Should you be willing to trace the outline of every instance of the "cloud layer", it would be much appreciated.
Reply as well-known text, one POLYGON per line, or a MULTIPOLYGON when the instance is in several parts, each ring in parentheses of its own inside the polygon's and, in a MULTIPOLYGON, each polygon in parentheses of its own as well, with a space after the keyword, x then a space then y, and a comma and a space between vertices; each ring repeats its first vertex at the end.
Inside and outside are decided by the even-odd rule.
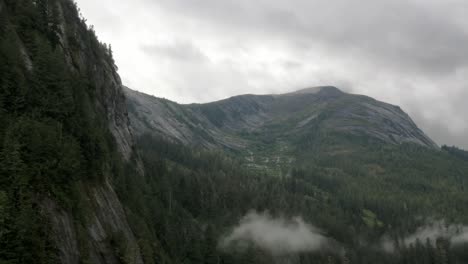
POLYGON ((182 102, 205 102, 243 93, 280 93, 310 86, 334 85, 351 92, 365 94, 403 107, 431 137, 441 144, 454 144, 468 148, 468 107, 465 102, 468 97, 468 24, 468 2, 464 0, 337 0, 330 1, 314 0, 202 0, 77 0, 85 16, 93 24, 104 41, 112 43, 123 80, 130 87, 148 93, 182 102))
POLYGON ((232 232, 220 240, 220 248, 225 250, 242 251, 252 246, 266 251, 275 256, 281 256, 294 253, 307 252, 315 251, 324 248, 329 244, 329 240, 321 234, 319 230, 303 221, 302 218, 298 217, 292 219, 280 218, 274 218, 267 213, 263 213, 251 212, 245 216, 235 228, 233 228, 232 232))

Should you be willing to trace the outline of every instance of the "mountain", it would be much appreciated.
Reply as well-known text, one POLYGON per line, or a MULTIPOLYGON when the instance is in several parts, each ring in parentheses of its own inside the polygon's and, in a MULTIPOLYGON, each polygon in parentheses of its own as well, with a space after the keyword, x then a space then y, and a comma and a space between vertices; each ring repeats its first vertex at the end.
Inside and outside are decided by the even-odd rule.
MULTIPOLYGON (((398 107, 363 96, 345 93, 334 87, 325 86, 300 90, 295 92, 277 95, 242 95, 211 103, 182 105, 166 100, 146 95, 126 88, 125 93, 128 99, 129 116, 136 135, 151 133, 160 135, 179 143, 196 147, 200 146, 211 149, 220 148, 238 152, 245 152, 244 156, 255 163, 267 166, 288 163, 297 156, 298 149, 310 144, 310 151, 316 145, 328 138, 350 135, 377 142, 395 145, 406 143, 412 143, 429 148, 436 149, 437 145, 419 129, 409 116, 398 107)), ((326 151, 344 152, 353 150, 343 145, 338 148, 331 148, 326 151)))
POLYGON ((142 194, 132 194, 141 199, 140 210, 145 211, 148 203, 155 211, 171 213, 136 213, 141 221, 155 227, 158 240, 164 244, 166 254, 160 257, 180 261, 186 259, 198 263, 444 263, 465 263, 467 246, 465 239, 468 213, 462 206, 467 201, 468 163, 464 157, 465 152, 454 148, 440 148, 418 128, 408 115, 398 107, 364 96, 345 93, 334 87, 325 86, 306 89, 291 93, 275 95, 242 95, 211 103, 184 105, 125 89, 131 126, 143 161, 146 178, 131 189, 140 190, 142 194), (296 250, 291 241, 300 245, 304 241, 312 241, 309 250, 296 250), (322 248, 315 248, 318 242, 324 239, 329 242, 322 248), (302 228, 303 223, 313 225, 312 229, 302 228), (312 233, 316 229, 322 232, 312 233))
POLYGON ((399 107, 377 101, 368 97, 344 93, 334 87, 316 87, 280 95, 243 95, 212 103, 202 104, 181 105, 167 100, 149 96, 129 89, 125 89, 132 122, 136 132, 140 134, 150 131, 155 131, 181 143, 210 147, 211 145, 224 146, 235 149, 248 144, 248 140, 242 137, 241 132, 256 133, 275 127, 274 132, 280 137, 297 136, 303 130, 310 130, 315 121, 320 120, 319 130, 328 133, 337 132, 370 137, 383 142, 393 144, 398 144, 410 142, 431 148, 437 148, 436 144, 420 130, 407 114, 402 111, 399 107), (204 130, 200 132, 197 128, 204 130))

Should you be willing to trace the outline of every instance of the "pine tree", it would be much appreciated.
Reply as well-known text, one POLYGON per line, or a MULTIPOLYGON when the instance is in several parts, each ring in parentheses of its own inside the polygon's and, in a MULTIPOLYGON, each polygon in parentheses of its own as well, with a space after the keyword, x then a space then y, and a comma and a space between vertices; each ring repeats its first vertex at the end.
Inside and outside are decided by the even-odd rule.
POLYGON ((31 44, 33 44, 35 36, 36 35, 35 30, 38 30, 41 23, 40 20, 40 16, 36 7, 31 0, 17 0, 15 7, 14 16, 15 24, 19 26, 18 28, 18 32, 24 44, 29 48, 31 44))
POLYGON ((58 4, 54 1, 49 5, 51 5, 50 10, 48 17, 48 36, 53 48, 55 49, 57 45, 58 45, 60 41, 60 37, 62 34, 60 26, 61 22, 60 13, 58 4))
POLYGON ((436 264, 448 264, 449 262, 449 255, 448 251, 449 247, 449 243, 447 240, 439 238, 436 242, 436 264))
MULTIPOLYGON (((6 13, 4 10, 5 8, 6 7, 2 6, 0 8, 0 41, 3 39, 6 33, 7 28, 9 25, 6 13)), ((1 1, 0 4, 1 5, 2 5, 1 1)))
POLYGON ((187 251, 187 258, 189 262, 188 263, 196 264, 200 264, 204 263, 201 247, 201 243, 203 242, 198 239, 191 239, 188 248, 186 249, 187 251))
POLYGON ((24 74, 23 57, 17 48, 17 42, 16 35, 10 30, 8 30, 4 40, 0 42, 0 58, 2 62, 0 69, 0 94, 3 99, 3 106, 7 111, 16 112, 20 110, 25 106, 26 84, 26 80, 24 74))
POLYGON ((47 33, 48 29, 49 15, 49 5, 48 0, 36 0, 36 2, 35 3, 38 11, 39 19, 39 30, 43 33, 47 33))
POLYGON ((217 241, 213 226, 212 225, 208 225, 205 232, 204 251, 204 262, 207 264, 218 264, 219 262, 219 256, 217 250, 217 241))
POLYGON ((350 264, 350 261, 349 250, 346 250, 344 255, 343 257, 342 264, 350 264))
POLYGON ((431 264, 435 264, 435 255, 434 251, 435 251, 434 247, 430 239, 428 238, 427 237, 425 246, 426 250, 426 254, 428 259, 428 263, 431 264))
POLYGON ((7 186, 13 184, 27 184, 26 175, 25 176, 26 166, 22 159, 21 154, 20 145, 15 139, 13 135, 14 131, 9 129, 5 138, 5 143, 0 154, 0 186, 7 186))
POLYGON ((35 68, 34 69, 32 91, 28 94, 31 101, 31 105, 35 107, 35 111, 40 115, 47 115, 56 118, 60 120, 64 120, 72 113, 74 104, 72 88, 69 81, 70 77, 63 59, 63 55, 59 49, 52 50, 52 48, 48 41, 42 38, 38 38, 36 42, 37 49, 37 53, 34 59, 35 68))

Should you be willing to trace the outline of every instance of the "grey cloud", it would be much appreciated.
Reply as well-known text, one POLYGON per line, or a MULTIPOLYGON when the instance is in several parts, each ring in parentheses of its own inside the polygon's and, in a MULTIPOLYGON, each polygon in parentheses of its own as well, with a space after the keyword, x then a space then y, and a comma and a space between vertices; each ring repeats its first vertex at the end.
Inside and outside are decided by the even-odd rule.
POLYGON ((441 144, 454 145, 461 147, 468 148, 468 116, 465 114, 468 113, 468 106, 466 102, 468 98, 468 71, 466 71, 466 77, 459 78, 453 77, 453 80, 450 80, 434 87, 432 92, 426 92, 434 94, 429 98, 425 98, 424 92, 424 86, 417 91, 414 95, 410 96, 403 101, 409 113, 418 123, 423 130, 427 131, 428 135, 441 144))
MULTIPOLYGON (((468 144, 467 129, 462 129, 459 131, 451 131, 450 126, 455 123, 459 123, 466 124, 468 123, 466 120, 460 120, 456 117, 460 117, 454 114, 450 114, 446 117, 446 120, 439 120, 429 119, 423 116, 423 110, 418 109, 414 108, 410 113, 413 118, 418 121, 419 126, 425 131, 427 131, 428 136, 440 143, 441 145, 445 145, 462 147, 468 150, 468 144), (440 123, 447 123, 443 125, 440 123)), ((458 110, 454 110, 455 113, 459 111, 464 112, 464 106, 460 106, 458 110)), ((465 113, 460 113, 460 116, 464 117, 465 113)), ((444 118, 443 116, 438 118, 444 118)))
POLYGON ((319 43, 337 52, 352 53, 357 52, 368 59, 385 61, 396 68, 400 67, 429 73, 450 72, 468 63, 468 49, 464 48, 468 40, 468 32, 464 29, 468 20, 453 15, 460 6, 453 3, 458 3, 464 7, 468 5, 460 0, 441 5, 439 1, 414 1, 398 0, 394 1, 374 0, 354 1, 342 0, 328 1, 310 0, 282 1, 251 1, 245 0, 235 1, 231 0, 225 1, 209 0, 205 1, 163 0, 157 3, 170 11, 200 20, 205 20, 209 25, 227 28, 231 31, 246 32, 267 38, 287 38, 298 41, 304 41, 306 46, 319 43))
POLYGON ((299 62, 290 60, 287 60, 282 62, 283 67, 287 70, 296 70, 304 66, 299 62))
POLYGON ((328 245, 330 241, 316 228, 304 222, 302 218, 298 217, 291 219, 281 218, 274 218, 267 213, 250 212, 240 221, 239 225, 234 228, 231 233, 220 239, 220 247, 225 250, 241 251, 246 249, 250 246, 254 246, 264 250, 273 255, 280 256, 301 252, 309 252, 322 249, 328 245))
POLYGON ((412 115, 419 126, 440 144, 458 145, 468 149, 468 104, 464 103, 468 96, 468 4, 466 0, 232 0, 105 0, 97 2, 93 0, 78 0, 78 4, 85 7, 84 14, 106 42, 112 42, 115 56, 123 78, 133 84, 132 88, 185 103, 210 101, 244 93, 280 93, 310 86, 333 85, 400 106, 412 115), (115 17, 121 17, 117 32, 113 26, 115 17))
POLYGON ((159 57, 166 57, 170 59, 185 62, 196 62, 201 63, 207 61, 208 57, 197 47, 192 43, 188 41, 178 41, 168 44, 160 44, 146 45, 142 45, 141 48, 144 52, 150 55, 155 55, 159 57))

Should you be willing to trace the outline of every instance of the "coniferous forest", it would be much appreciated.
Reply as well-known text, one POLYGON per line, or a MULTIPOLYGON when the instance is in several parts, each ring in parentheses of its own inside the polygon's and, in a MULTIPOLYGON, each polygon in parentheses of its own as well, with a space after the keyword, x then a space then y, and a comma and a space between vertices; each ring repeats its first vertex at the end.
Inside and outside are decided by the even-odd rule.
MULTIPOLYGON (((365 136, 320 130, 318 124, 294 140, 294 161, 280 168, 260 169, 247 166, 244 153, 225 148, 205 148, 180 143, 156 133, 136 134, 125 139, 132 145, 126 149, 115 131, 127 131, 129 124, 126 114, 125 100, 110 46, 99 41, 92 27, 88 26, 74 2, 67 0, 0 0, 0 263, 164 263, 168 264, 311 263, 455 264, 468 262, 468 156, 466 151, 455 147, 430 148, 412 143, 391 144, 365 136), (275 252, 254 239, 242 241, 240 246, 225 246, 222 242, 251 211, 274 218, 292 219, 296 217, 319 230, 328 242, 321 248, 275 252), (430 224, 438 226, 437 230, 429 228, 430 224)), ((265 135, 248 135, 255 140, 274 140, 265 135)))
POLYGON ((65 208, 76 210, 80 184, 92 184, 101 182, 110 169, 114 168, 115 149, 113 139, 107 127, 106 114, 94 103, 98 98, 99 88, 94 86, 93 67, 105 64, 113 65, 112 55, 109 50, 98 41, 92 29, 86 26, 84 20, 80 18, 75 4, 70 1, 56 1, 9 0, 0 2, 0 142, 0 263, 59 263, 56 247, 52 241, 50 221, 44 213, 44 202, 49 199, 55 200, 65 208), (78 58, 67 57, 64 53, 76 55, 82 44, 88 46, 90 52, 82 65, 71 65, 72 61, 78 63, 78 58), (80 40, 73 34, 80 34, 80 40), (68 44, 65 51, 64 42, 68 44))

